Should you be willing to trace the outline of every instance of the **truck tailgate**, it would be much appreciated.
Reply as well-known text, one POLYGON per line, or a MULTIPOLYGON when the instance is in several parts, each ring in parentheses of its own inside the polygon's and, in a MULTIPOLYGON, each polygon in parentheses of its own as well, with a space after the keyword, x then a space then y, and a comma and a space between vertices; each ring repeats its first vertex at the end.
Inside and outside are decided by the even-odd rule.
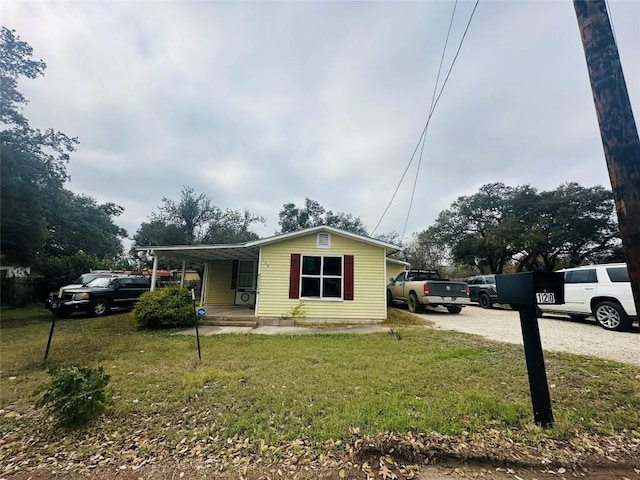
POLYGON ((445 297, 467 297, 466 290, 466 283, 463 282, 435 281, 432 280, 427 282, 429 286, 429 291, 428 295, 433 295, 445 297))

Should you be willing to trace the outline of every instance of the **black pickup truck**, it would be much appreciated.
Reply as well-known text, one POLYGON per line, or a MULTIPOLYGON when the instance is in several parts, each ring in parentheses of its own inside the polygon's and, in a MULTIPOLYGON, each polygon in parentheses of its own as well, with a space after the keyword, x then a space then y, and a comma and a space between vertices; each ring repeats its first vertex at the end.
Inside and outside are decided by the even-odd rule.
POLYGON ((497 292, 495 280, 495 275, 478 275, 469 277, 465 281, 469 287, 469 297, 472 302, 476 302, 483 308, 490 309, 497 300, 497 292))
POLYGON ((61 316, 66 316, 76 312, 82 312, 97 316, 102 316, 112 309, 131 309, 143 293, 150 291, 150 281, 144 276, 114 276, 97 278, 86 285, 73 288, 67 288, 61 289, 58 298, 51 299, 50 310, 61 316))

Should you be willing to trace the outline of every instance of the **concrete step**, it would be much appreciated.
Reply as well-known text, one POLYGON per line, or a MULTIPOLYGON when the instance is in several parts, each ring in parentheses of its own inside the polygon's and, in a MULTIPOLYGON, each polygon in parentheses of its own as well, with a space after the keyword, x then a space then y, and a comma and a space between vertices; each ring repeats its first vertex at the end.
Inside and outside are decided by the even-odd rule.
POLYGON ((257 327, 257 323, 258 323, 256 318, 248 318, 244 319, 236 318, 209 318, 205 317, 205 318, 199 320, 197 325, 208 326, 229 326, 252 327, 257 327))

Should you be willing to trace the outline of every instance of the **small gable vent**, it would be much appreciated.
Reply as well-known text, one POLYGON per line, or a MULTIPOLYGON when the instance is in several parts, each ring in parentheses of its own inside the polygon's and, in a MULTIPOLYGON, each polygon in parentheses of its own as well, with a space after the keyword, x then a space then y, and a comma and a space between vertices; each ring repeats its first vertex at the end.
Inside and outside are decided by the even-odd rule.
POLYGON ((327 249, 331 247, 331 238, 329 233, 318 233, 317 236, 317 248, 325 248, 327 249))

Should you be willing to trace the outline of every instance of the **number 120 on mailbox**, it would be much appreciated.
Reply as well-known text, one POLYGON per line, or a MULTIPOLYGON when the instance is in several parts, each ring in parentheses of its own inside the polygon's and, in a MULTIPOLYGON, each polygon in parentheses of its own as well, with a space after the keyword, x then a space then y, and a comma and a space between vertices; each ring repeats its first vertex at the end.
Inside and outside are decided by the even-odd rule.
POLYGON ((543 292, 545 293, 536 292, 536 303, 541 304, 556 304, 555 295, 553 292, 543 292))

